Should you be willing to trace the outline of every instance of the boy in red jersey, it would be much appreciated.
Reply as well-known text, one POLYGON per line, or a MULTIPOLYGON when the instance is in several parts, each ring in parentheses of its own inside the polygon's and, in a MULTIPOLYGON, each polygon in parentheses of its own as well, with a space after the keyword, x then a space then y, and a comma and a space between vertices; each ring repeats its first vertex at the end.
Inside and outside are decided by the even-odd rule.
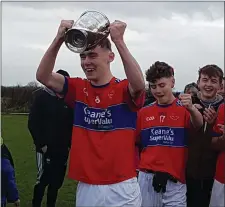
POLYGON ((138 180, 140 185, 142 197, 142 206, 155 206, 159 207, 166 206, 186 206, 185 168, 187 156, 187 144, 188 128, 192 127, 199 128, 203 125, 203 120, 202 116, 198 110, 192 103, 190 94, 180 94, 180 100, 174 97, 172 91, 175 81, 173 68, 166 63, 157 61, 146 72, 146 79, 149 83, 153 95, 156 99, 156 102, 140 110, 138 114, 137 129, 137 133, 143 147, 140 160, 139 169, 140 171, 138 180))
POLYGON ((224 207, 225 205, 225 198, 224 194, 225 186, 224 188, 225 182, 225 142, 224 123, 224 104, 221 104, 218 111, 218 116, 214 127, 214 131, 216 136, 212 138, 212 145, 213 149, 220 151, 220 153, 217 160, 217 164, 216 169, 215 178, 212 191, 210 205, 212 207, 224 207))
POLYGON ((122 206, 139 207, 141 204, 141 198, 140 189, 137 181, 134 157, 135 153, 135 135, 137 111, 144 105, 145 89, 144 77, 138 64, 132 56, 127 48, 123 38, 126 26, 124 22, 116 21, 110 25, 110 35, 121 57, 127 78, 127 80, 120 81, 113 76, 110 70, 110 64, 114 59, 114 54, 111 49, 110 41, 107 39, 102 40, 96 47, 80 54, 81 66, 87 78, 88 79, 74 78, 65 78, 59 74, 54 73, 53 70, 57 54, 64 40, 64 35, 66 30, 72 27, 73 21, 67 20, 63 20, 60 26, 56 37, 50 46, 42 59, 36 74, 38 80, 43 84, 57 92, 65 95, 66 102, 75 109, 72 142, 70 154, 69 171, 69 177, 80 182, 77 189, 76 206, 122 206))

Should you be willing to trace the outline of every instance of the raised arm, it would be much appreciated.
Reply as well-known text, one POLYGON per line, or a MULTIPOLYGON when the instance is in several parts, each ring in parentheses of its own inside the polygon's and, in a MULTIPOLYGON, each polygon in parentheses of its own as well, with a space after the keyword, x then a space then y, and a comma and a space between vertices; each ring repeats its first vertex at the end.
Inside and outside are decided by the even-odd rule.
POLYGON ((132 96, 133 97, 134 97, 141 92, 145 90, 145 84, 144 77, 139 65, 129 51, 125 43, 123 38, 126 27, 126 23, 119 21, 114 21, 110 26, 110 33, 112 41, 114 42, 117 49, 121 57, 124 67, 125 73, 129 82, 129 90, 132 96))
POLYGON ((192 99, 191 94, 181 94, 179 97, 182 104, 185 108, 189 111, 190 115, 191 122, 194 127, 198 129, 202 127, 203 125, 203 119, 202 115, 199 111, 192 103, 192 99))
POLYGON ((54 73, 53 71, 57 55, 60 48, 64 41, 64 36, 67 29, 71 28, 73 24, 73 20, 62 20, 58 30, 58 32, 56 36, 48 49, 44 55, 39 65, 36 75, 37 80, 49 88, 50 88, 56 92, 62 92, 65 80, 64 76, 60 75, 62 74, 54 73))
POLYGON ((189 109, 190 114, 191 118, 191 121, 194 127, 199 129, 200 128, 203 126, 203 118, 201 114, 197 108, 193 106, 191 106, 193 107, 189 109))

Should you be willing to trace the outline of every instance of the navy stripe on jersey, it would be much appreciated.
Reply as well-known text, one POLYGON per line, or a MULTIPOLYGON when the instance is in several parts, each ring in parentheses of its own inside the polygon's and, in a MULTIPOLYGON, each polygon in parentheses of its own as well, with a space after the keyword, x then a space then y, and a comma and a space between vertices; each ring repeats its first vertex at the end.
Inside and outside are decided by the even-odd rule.
POLYGON ((178 147, 183 147, 187 146, 187 144, 188 130, 184 128, 164 127, 154 127, 146 129, 145 129, 141 131, 141 140, 143 147, 154 146, 159 146, 178 147))
POLYGON ((221 133, 218 133, 214 131, 213 130, 211 134, 213 138, 214 137, 219 137, 223 135, 222 131, 221 133))
POLYGON ((75 114, 74 125, 80 127, 91 130, 98 131, 111 131, 119 129, 127 129, 129 128, 134 130, 136 129, 136 125, 137 113, 130 110, 127 104, 124 103, 116 105, 110 106, 109 107, 105 109, 89 107, 84 103, 80 102, 77 101, 75 104, 75 108, 74 112, 75 114))

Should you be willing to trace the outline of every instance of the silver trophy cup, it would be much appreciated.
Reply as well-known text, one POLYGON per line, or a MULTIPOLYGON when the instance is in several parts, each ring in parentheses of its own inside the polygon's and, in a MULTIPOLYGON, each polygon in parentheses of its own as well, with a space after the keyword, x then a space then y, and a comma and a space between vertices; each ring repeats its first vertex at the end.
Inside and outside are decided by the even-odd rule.
POLYGON ((103 14, 97 11, 85 11, 80 17, 74 24, 71 29, 67 30, 66 34, 65 35, 65 43, 69 50, 76 53, 81 53, 94 47, 102 40, 108 36, 109 34, 109 27, 110 23, 107 17, 103 14))

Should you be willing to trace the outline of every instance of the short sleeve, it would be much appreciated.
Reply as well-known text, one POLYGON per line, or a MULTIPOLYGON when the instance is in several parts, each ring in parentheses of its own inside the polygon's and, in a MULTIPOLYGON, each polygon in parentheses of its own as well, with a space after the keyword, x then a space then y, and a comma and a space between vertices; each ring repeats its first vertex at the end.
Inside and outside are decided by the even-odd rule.
POLYGON ((80 80, 82 79, 78 78, 73 78, 65 77, 65 81, 63 89, 64 97, 65 97, 64 99, 67 105, 72 108, 74 107, 74 105, 76 98, 76 91, 77 85, 78 85, 80 80))
POLYGON ((143 91, 136 95, 136 97, 132 97, 130 93, 128 85, 129 85, 129 82, 126 80, 124 83, 123 88, 124 92, 122 93, 124 93, 124 97, 125 101, 129 106, 132 111, 137 111, 143 107, 145 102, 145 91, 143 91))

